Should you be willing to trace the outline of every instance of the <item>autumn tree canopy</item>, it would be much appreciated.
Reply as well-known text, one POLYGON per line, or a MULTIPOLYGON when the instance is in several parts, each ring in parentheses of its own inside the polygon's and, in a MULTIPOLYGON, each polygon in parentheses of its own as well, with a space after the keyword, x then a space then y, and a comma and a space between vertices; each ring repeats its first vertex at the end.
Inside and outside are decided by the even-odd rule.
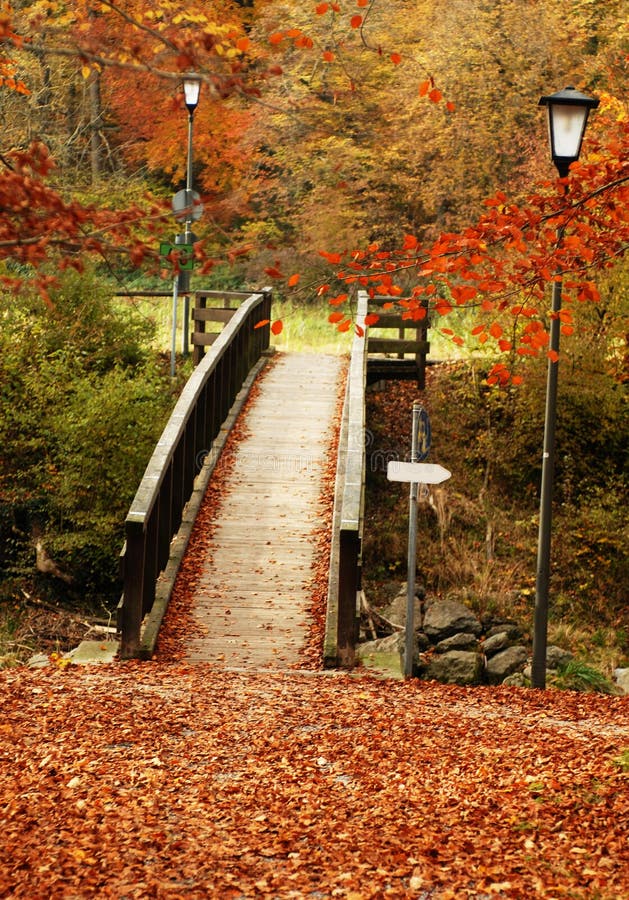
MULTIPOLYGON (((283 276, 296 296, 326 295, 333 304, 337 328, 352 327, 351 301, 356 285, 402 300, 406 317, 417 320, 429 308, 442 315, 456 309, 486 314, 471 326, 481 342, 496 340, 498 349, 524 356, 544 350, 547 340, 546 284, 566 271, 568 296, 576 301, 597 300, 596 272, 618 264, 627 246, 627 50, 619 0, 603 4, 554 0, 540 7, 518 0, 458 5, 445 0, 321 2, 304 7, 285 0, 178 4, 73 0, 65 5, 47 2, 4 4, 0 24, 0 113, 6 128, 0 175, 0 256, 7 285, 35 274, 44 289, 55 264, 80 266, 84 252, 130 254, 133 264, 158 268, 157 241, 175 230, 168 199, 183 177, 186 121, 179 88, 183 71, 197 70, 206 86, 195 120, 195 179, 207 209, 196 250, 206 274, 215 260, 250 251, 249 280, 283 276), (598 95, 602 104, 588 132, 582 160, 566 186, 557 183, 547 158, 544 127, 536 104, 540 95, 571 83, 598 95)), ((570 305, 564 313, 564 330, 574 327, 570 305)))

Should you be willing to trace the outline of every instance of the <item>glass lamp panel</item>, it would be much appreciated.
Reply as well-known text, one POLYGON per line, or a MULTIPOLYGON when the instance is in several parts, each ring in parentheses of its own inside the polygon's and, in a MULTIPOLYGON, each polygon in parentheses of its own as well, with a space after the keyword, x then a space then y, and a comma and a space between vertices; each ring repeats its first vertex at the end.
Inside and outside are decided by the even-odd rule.
POLYGON ((576 160, 579 155, 582 140, 589 111, 587 107, 567 104, 553 104, 548 106, 549 122, 549 127, 551 131, 551 144, 554 156, 576 160))
POLYGON ((185 79, 183 83, 184 87, 185 103, 188 108, 194 109, 198 104, 201 83, 199 79, 185 79))

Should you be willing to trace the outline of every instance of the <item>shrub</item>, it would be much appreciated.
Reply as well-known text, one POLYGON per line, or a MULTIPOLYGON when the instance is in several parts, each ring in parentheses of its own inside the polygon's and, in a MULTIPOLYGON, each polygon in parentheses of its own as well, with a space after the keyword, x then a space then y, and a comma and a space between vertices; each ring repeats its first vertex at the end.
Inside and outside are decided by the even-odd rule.
POLYGON ((115 306, 103 285, 93 277, 72 272, 52 294, 52 308, 48 310, 39 296, 0 297, 0 385, 0 538, 3 549, 0 558, 0 579, 34 574, 34 540, 40 534, 48 552, 74 579, 70 589, 60 582, 65 594, 79 602, 116 601, 117 560, 125 515, 172 403, 169 380, 159 369, 148 348, 153 335, 145 320, 115 306))

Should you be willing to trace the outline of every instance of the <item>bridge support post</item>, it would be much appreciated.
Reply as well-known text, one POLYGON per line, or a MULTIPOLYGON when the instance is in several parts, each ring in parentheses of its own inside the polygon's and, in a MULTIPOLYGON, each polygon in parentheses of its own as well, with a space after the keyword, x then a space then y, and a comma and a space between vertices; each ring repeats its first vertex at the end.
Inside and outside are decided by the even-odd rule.
POLYGON ((138 657, 140 649, 140 634, 143 615, 143 603, 145 563, 145 537, 142 523, 127 522, 126 531, 126 550, 124 562, 124 600, 121 611, 121 634, 120 657, 124 659, 130 659, 138 657))
POLYGON ((353 668, 355 661, 355 650, 358 637, 357 599, 360 588, 360 539, 357 530, 346 531, 342 529, 340 533, 338 591, 337 646, 337 665, 343 668, 353 668))

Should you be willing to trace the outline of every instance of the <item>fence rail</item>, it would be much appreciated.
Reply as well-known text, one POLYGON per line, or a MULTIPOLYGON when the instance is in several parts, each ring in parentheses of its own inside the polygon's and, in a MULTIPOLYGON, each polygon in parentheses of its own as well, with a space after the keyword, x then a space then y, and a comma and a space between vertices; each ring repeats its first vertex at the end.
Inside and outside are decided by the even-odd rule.
POLYGON ((378 314, 379 318, 375 325, 369 328, 368 339, 367 383, 372 383, 382 379, 405 380, 416 380, 419 389, 424 389, 427 358, 430 347, 427 336, 429 326, 428 311, 428 303, 424 302, 424 318, 416 321, 405 317, 399 311, 392 313, 386 311, 391 303, 391 297, 383 296, 375 296, 368 299, 370 310, 378 314), (392 331, 397 332, 396 336, 389 336, 392 331))
MULTIPOLYGON (((256 329, 257 322, 270 319, 271 289, 264 289, 261 293, 249 295, 235 311, 191 375, 158 442, 127 516, 125 526, 125 545, 121 556, 123 592, 118 611, 118 626, 121 633, 121 658, 143 657, 150 654, 141 636, 143 618, 152 610, 155 601, 157 580, 168 564, 172 541, 181 526, 185 507, 192 495, 203 456, 209 452, 249 372, 269 346, 270 333, 269 325, 256 329)), ((234 297, 242 300, 242 293, 234 297)))
MULTIPOLYGON (((358 598, 361 587, 361 570, 365 477, 365 398, 367 355, 367 341, 356 334, 353 342, 340 430, 336 481, 326 627, 324 646, 324 666, 351 668, 355 660, 355 648, 358 638, 358 598)), ((356 322, 363 327, 368 305, 367 293, 359 292, 356 322)))

